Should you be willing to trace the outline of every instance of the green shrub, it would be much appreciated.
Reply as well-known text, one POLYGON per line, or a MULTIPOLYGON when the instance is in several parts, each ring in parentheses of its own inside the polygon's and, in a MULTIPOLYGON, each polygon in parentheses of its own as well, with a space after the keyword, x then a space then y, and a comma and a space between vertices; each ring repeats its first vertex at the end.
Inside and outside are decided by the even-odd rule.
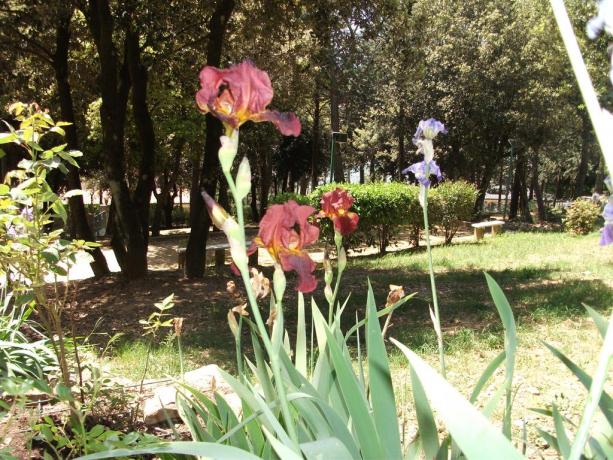
MULTIPOLYGON (((355 200, 352 210, 358 213, 360 220, 357 232, 348 240, 349 245, 364 243, 371 245, 377 244, 381 252, 385 252, 386 248, 400 225, 409 225, 418 229, 423 227, 421 210, 418 200, 418 187, 401 183, 371 183, 367 184, 328 184, 317 188, 311 195, 311 205, 319 209, 321 197, 325 192, 341 187, 349 191, 355 200)), ((322 229, 322 236, 332 241, 333 234, 325 225, 322 229)))
POLYGON ((444 231, 446 244, 450 244, 462 222, 470 219, 472 215, 477 194, 477 188, 472 184, 462 180, 454 182, 446 181, 430 191, 429 206, 429 210, 433 223, 440 226, 444 231))
POLYGON ((584 235, 594 230, 596 224, 601 212, 601 208, 596 204, 591 201, 580 199, 575 200, 567 211, 564 221, 564 226, 566 231, 578 235, 584 235))
POLYGON ((284 203, 290 200, 294 200, 297 203, 301 205, 312 205, 311 200, 309 195, 305 195, 289 192, 284 192, 276 195, 268 202, 271 204, 279 204, 284 203))

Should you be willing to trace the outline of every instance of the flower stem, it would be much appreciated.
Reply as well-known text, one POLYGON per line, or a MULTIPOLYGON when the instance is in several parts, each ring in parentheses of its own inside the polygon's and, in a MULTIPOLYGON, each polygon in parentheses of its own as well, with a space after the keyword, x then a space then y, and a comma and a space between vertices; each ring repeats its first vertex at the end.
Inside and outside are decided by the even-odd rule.
POLYGON ((342 246, 342 238, 335 237, 337 256, 337 275, 335 283, 335 287, 333 293, 331 301, 329 304, 329 310, 328 321, 329 325, 331 325, 333 320, 334 305, 335 305, 340 285, 340 281, 345 267, 338 264, 339 257, 342 246))
MULTIPOLYGON (((436 285, 432 257, 428 215, 428 191, 429 187, 421 186, 426 188, 423 196, 424 200, 423 207, 423 212, 425 231, 424 229, 427 249, 429 270, 430 280, 434 310, 433 320, 438 345, 440 366, 442 376, 446 379, 446 372, 443 340, 441 327, 436 285)), ((429 174, 429 164, 426 167, 426 178, 429 174)))
POLYGON ((183 381, 184 379, 184 361, 182 348, 181 341, 181 337, 179 334, 177 337, 177 342, 179 355, 180 369, 181 380, 183 381))
MULTIPOLYGON (((245 264, 236 264, 239 270, 246 289, 247 295, 254 317, 257 326, 264 345, 270 358, 274 378, 277 385, 277 389, 282 413, 289 436, 298 447, 298 439, 295 427, 289 409, 289 405, 281 371, 279 356, 274 352, 271 340, 267 332, 266 327, 261 315, 251 284, 248 268, 245 264)), ((242 200, 239 198, 234 180, 230 173, 223 171, 237 208, 237 218, 238 224, 241 230, 239 237, 239 243, 246 253, 246 243, 244 219, 242 204, 242 200)))

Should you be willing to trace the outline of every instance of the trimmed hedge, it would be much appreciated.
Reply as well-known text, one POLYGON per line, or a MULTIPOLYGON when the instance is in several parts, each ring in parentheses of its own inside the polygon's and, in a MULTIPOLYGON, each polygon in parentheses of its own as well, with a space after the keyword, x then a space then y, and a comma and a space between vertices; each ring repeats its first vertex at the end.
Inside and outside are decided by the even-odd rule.
MULTIPOLYGON (((355 200, 352 210, 359 214, 360 220, 357 231, 345 241, 348 247, 364 243, 378 246, 380 252, 384 252, 391 241, 397 234, 400 226, 409 227, 411 241, 414 245, 418 245, 420 234, 424 228, 422 210, 418 200, 419 186, 397 182, 391 183, 343 184, 327 184, 319 187, 307 196, 288 193, 279 194, 272 199, 270 203, 280 203, 293 199, 300 204, 309 204, 319 210, 321 197, 324 193, 339 187, 348 190, 355 200)), ((464 181, 444 182, 429 191, 429 213, 431 226, 440 226, 445 233, 445 241, 449 244, 462 222, 470 219, 477 193, 475 186, 464 181)), ((326 219, 321 222, 321 236, 332 244, 333 241, 333 231, 326 219)))
POLYGON ((301 205, 311 205, 311 199, 309 195, 305 195, 289 192, 283 192, 285 193, 280 193, 276 195, 269 200, 269 204, 281 204, 286 202, 293 199, 297 203, 301 205))
MULTIPOLYGON (((348 190, 355 199, 353 209, 360 217, 358 230, 347 243, 351 246, 364 242, 370 245, 377 244, 381 252, 385 252, 386 248, 400 225, 412 225, 417 222, 423 229, 423 222, 416 217, 422 215, 418 200, 418 186, 399 183, 338 184, 333 183, 321 186, 310 194, 312 206, 319 208, 321 197, 324 193, 339 187, 348 190)), ((323 226, 322 234, 332 240, 332 232, 323 226)))

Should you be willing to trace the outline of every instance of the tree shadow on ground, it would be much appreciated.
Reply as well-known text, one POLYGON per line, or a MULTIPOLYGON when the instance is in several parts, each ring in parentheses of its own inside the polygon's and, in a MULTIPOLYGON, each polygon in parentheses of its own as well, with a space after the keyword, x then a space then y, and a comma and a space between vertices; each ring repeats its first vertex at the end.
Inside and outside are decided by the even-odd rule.
MULTIPOLYGON (((234 280, 241 291, 239 280, 229 273, 209 275, 200 280, 188 280, 171 271, 155 271, 143 280, 127 284, 117 275, 98 280, 87 280, 77 283, 79 302, 72 312, 77 336, 89 336, 96 325, 96 331, 89 340, 103 346, 112 334, 121 333, 124 344, 142 340, 142 327, 138 322, 154 311, 153 304, 171 293, 175 294, 175 306, 171 315, 185 318, 183 344, 194 353, 194 360, 207 364, 213 362, 230 368, 234 360, 234 341, 227 322, 227 311, 242 302, 241 296, 231 296, 226 290, 227 281, 234 280)), ((582 302, 599 310, 608 310, 611 306, 613 288, 600 279, 579 279, 566 272, 553 269, 524 268, 489 272, 507 294, 519 325, 525 327, 545 321, 561 321, 585 315, 582 302)), ((350 295, 343 318, 343 327, 348 328, 355 323, 355 317, 364 318, 367 280, 371 280, 378 306, 383 307, 390 284, 402 285, 407 293, 417 293, 412 299, 395 312, 391 334, 416 349, 432 342, 432 327, 428 310, 431 300, 429 277, 425 271, 408 269, 371 269, 351 268, 346 272, 339 295, 341 302, 350 295)), ((465 334, 468 329, 476 334, 488 334, 495 340, 502 341, 501 325, 481 269, 464 269, 441 272, 436 276, 443 330, 450 336, 465 334)), ((284 308, 286 324, 292 340, 295 336, 297 295, 293 288, 294 280, 290 276, 284 308)), ((326 316, 328 307, 319 289, 313 298, 326 316)), ((310 296, 306 295, 307 329, 310 329, 310 296)), ((268 316, 268 301, 262 301, 262 317, 268 316)), ((250 340, 245 329, 243 342, 249 344, 250 340)), ((271 276, 270 269, 264 269, 266 275, 271 276)))

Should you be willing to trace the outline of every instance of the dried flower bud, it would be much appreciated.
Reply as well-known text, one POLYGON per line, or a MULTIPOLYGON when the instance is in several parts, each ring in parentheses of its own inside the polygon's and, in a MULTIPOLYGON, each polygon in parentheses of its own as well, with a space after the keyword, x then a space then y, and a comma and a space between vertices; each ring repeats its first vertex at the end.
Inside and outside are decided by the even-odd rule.
POLYGON ((182 330, 184 318, 182 317, 175 317, 173 321, 175 333, 176 336, 179 337, 182 335, 182 330))
POLYGON ((282 269, 281 265, 277 264, 275 266, 275 270, 273 274, 273 287, 276 300, 277 299, 282 299, 285 291, 286 285, 286 280, 283 269, 282 269))
POLYGON ((338 268, 339 272, 343 272, 346 267, 347 263, 347 257, 345 249, 341 245, 338 255, 338 268))
POLYGON ((330 286, 331 285, 326 285, 324 289, 324 294, 326 299, 328 303, 331 303, 333 299, 333 292, 330 286))
POLYGON ((251 280, 251 285, 253 289, 256 299, 263 299, 269 294, 270 290, 270 280, 255 268, 251 268, 252 277, 251 280))
POLYGON ((238 324, 235 317, 234 313, 232 310, 228 310, 227 319, 228 319, 228 323, 232 333, 235 338, 238 337, 238 324))
POLYGON ((393 305, 405 296, 404 290, 402 286, 393 285, 389 285, 389 291, 386 302, 385 306, 388 307, 393 305))
POLYGON ((249 312, 247 310, 248 303, 244 303, 244 304, 234 307, 231 311, 240 315, 241 316, 246 317, 244 316, 249 316, 249 312))
POLYGON ((277 312, 275 308, 273 308, 270 312, 269 316, 266 322, 266 325, 270 326, 274 326, 273 325, 276 320, 277 316, 277 312))

